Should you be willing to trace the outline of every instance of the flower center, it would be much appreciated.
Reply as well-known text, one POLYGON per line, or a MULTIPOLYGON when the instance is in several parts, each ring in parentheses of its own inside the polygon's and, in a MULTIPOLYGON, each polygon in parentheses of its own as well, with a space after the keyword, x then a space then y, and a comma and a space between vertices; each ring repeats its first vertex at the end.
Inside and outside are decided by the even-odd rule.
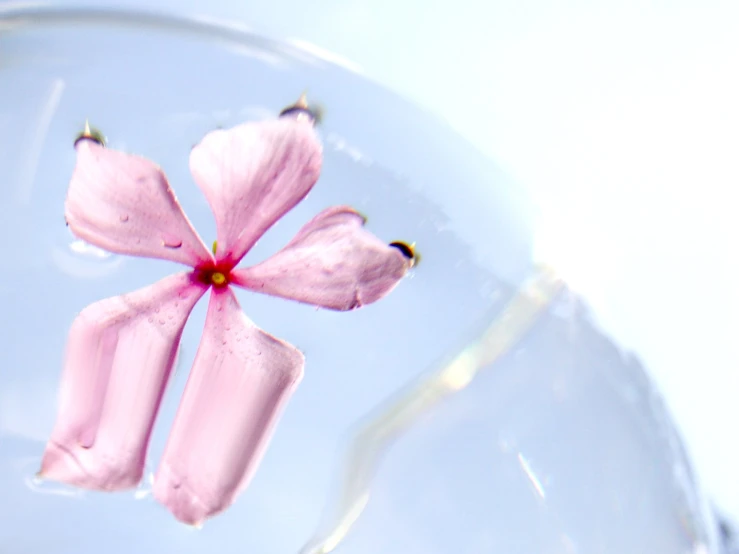
POLYGON ((219 288, 225 287, 229 285, 231 268, 228 264, 222 264, 214 265, 208 264, 203 266, 196 268, 193 275, 196 280, 204 285, 219 288))

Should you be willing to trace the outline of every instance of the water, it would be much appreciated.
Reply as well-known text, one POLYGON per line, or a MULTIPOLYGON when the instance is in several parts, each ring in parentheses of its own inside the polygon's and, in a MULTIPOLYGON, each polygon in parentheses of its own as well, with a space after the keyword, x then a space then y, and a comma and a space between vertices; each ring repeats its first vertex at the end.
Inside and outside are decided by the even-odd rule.
MULTIPOLYGON (((0 552, 91 553, 155 552, 370 553, 585 552, 716 553, 714 523, 698 490, 670 420, 638 360, 619 349, 590 323, 587 311, 559 280, 532 263, 531 207, 518 186, 441 122, 361 77, 293 47, 211 24, 128 13, 0 9, 0 178, 6 200, 0 207, 3 253, 0 263, 0 299, 3 305, 0 382, 0 552), (242 308, 259 326, 297 346, 307 358, 305 378, 287 409, 253 483, 230 510, 195 530, 180 525, 150 497, 151 475, 161 454, 204 323, 205 302, 198 304, 185 329, 175 377, 168 389, 149 452, 146 478, 137 490, 113 494, 85 492, 36 479, 38 463, 55 418, 57 388, 67 330, 74 316, 92 301, 138 289, 178 269, 174 264, 112 255, 74 238, 64 224, 63 203, 75 159, 72 143, 87 119, 107 137, 109 146, 144 155, 162 166, 187 214, 207 244, 216 237, 211 212, 188 172, 189 149, 209 130, 273 116, 305 91, 325 108, 320 129, 325 146, 324 172, 314 191, 264 236, 243 263, 259 262, 288 242, 301 225, 327 206, 347 203, 368 217, 368 227, 384 240, 415 242, 422 261, 388 298, 355 312, 337 313, 239 291, 242 308)), ((165 247, 181 246, 164 236, 165 247)))

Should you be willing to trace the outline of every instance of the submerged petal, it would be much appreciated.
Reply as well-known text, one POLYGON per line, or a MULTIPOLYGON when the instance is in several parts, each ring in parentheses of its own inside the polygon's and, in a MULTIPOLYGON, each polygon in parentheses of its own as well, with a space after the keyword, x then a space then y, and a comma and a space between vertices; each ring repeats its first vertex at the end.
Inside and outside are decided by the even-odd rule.
POLYGON ((166 278, 152 285, 129 294, 100 301, 85 308, 74 321, 69 334, 64 371, 62 377, 57 421, 43 457, 40 476, 85 488, 104 490, 116 490, 135 486, 142 477, 147 445, 161 399, 174 363, 182 330, 192 308, 207 288, 193 281, 191 274, 178 274, 166 278))
POLYGON ((350 310, 376 301, 392 290, 411 266, 411 260, 402 254, 400 250, 384 243, 364 228, 364 218, 351 208, 340 206, 325 210, 304 226, 286 247, 270 258, 255 266, 232 271, 232 282, 248 289, 336 310, 350 310))
POLYGON ((281 118, 276 120, 243 124, 228 130, 217 130, 210 133, 191 151, 190 168, 195 180, 204 192, 215 215, 218 235, 216 259, 235 265, 266 231, 281 217, 305 197, 319 177, 322 162, 321 147, 310 123, 292 118, 281 118))
POLYGON ((231 505, 239 491, 245 487, 256 469, 283 407, 302 377, 304 361, 302 354, 292 346, 273 337, 255 326, 243 313, 232 291, 226 287, 212 290, 204 332, 154 483, 154 496, 170 510, 179 520, 189 524, 199 524, 231 505))
POLYGON ((65 208, 65 216, 70 229, 80 238, 103 249, 121 254, 164 259, 193 266, 212 260, 212 256, 195 231, 183 211, 162 170, 148 159, 105 148, 91 139, 77 142, 77 163, 69 186, 65 208))

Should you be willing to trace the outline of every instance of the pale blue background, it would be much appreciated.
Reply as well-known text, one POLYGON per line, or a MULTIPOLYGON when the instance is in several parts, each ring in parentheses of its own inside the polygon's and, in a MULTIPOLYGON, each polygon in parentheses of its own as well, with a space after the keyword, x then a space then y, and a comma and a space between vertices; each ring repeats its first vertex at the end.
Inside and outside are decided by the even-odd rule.
MULTIPOLYGON (((636 351, 663 392, 686 440, 704 486, 723 508, 739 517, 739 453, 736 446, 737 322, 739 272, 731 198, 736 177, 737 80, 733 78, 739 43, 734 34, 739 18, 733 3, 705 2, 518 3, 511 9, 496 3, 335 2, 210 5, 187 1, 170 3, 180 14, 203 14, 249 25, 266 35, 308 41, 353 61, 367 76, 441 115, 464 137, 499 166, 492 175, 483 157, 467 145, 442 139, 441 149, 430 138, 450 131, 377 92, 373 100, 388 111, 382 116, 402 123, 399 129, 356 132, 356 149, 382 161, 388 173, 404 171, 411 187, 433 181, 435 198, 453 222, 455 237, 474 247, 459 258, 475 260, 509 283, 519 281, 528 266, 524 251, 531 245, 537 258, 554 264, 586 298, 596 323, 622 348, 636 351), (514 223, 465 224, 464 185, 455 189, 456 170, 493 180, 514 182, 531 191, 538 214, 512 199, 511 212, 524 219, 526 239, 508 246, 510 255, 496 259, 497 244, 480 244, 480 232, 517 229, 514 223), (441 151, 450 157, 441 176, 426 153, 441 151), (387 133, 407 139, 402 150, 384 143, 387 133), (413 141, 424 135, 414 158, 413 141)), ((477 295, 463 291, 479 278, 463 272, 457 287, 436 277, 444 266, 433 266, 409 283, 433 295, 442 285, 461 295, 429 312, 445 323, 424 338, 438 347, 425 361, 422 349, 413 350, 418 365, 407 365, 407 374, 361 382, 347 376, 313 379, 314 393, 305 392, 305 402, 335 387, 326 412, 301 409, 298 395, 294 414, 313 413, 314 421, 301 423, 321 427, 333 438, 345 428, 335 414, 353 421, 460 340, 448 334, 457 320, 475 318, 477 295), (362 388, 364 404, 346 394, 347 387, 362 388)), ((284 462, 266 465, 248 503, 263 515, 268 500, 273 501, 272 521, 321 509, 329 470, 315 483, 307 465, 289 464, 288 437, 275 442, 273 458, 284 462), (281 491, 265 485, 290 473, 295 482, 281 491), (310 489, 301 508, 296 482, 310 489)), ((335 115, 334 133, 362 127, 368 99, 362 97, 353 120, 351 89, 317 84, 311 88, 335 115)), ((59 313, 59 327, 87 301, 150 281, 150 266, 144 276, 125 272, 94 291, 87 287, 59 313)), ((151 157, 170 157, 165 145, 146 143, 147 133, 136 124, 98 115, 97 124, 133 141, 151 157)), ((387 315, 427 306, 420 294, 389 299, 387 308, 348 315, 369 329, 387 315)), ((278 109, 288 86, 307 79, 306 73, 248 92, 249 101, 278 109)), ((398 214, 382 214, 376 229, 393 238, 424 233, 399 221, 414 221, 405 204, 398 214)), ((0 389, 3 431, 18 434, 12 409, 25 394, 6 384, 0 389)), ((261 247, 264 256, 320 206, 307 204, 287 222, 279 237, 261 247)), ((74 157, 61 150, 53 163, 37 169, 48 181, 68 174, 74 157)), ((214 118, 234 122, 244 115, 224 113, 180 123, 195 141, 214 118)), ((415 534, 404 519, 390 516, 393 501, 368 521, 403 522, 399 531, 418 538, 424 525, 421 508, 415 534)), ((8 355, 43 312, 9 326, 8 355)), ((322 317, 341 339, 346 320, 301 309, 308 327, 322 317)), ((236 106, 237 90, 254 86, 244 76, 235 76, 221 106, 236 106)), ((75 126, 77 114, 69 114, 48 137, 59 144, 75 126)), ((318 458, 325 467, 335 462, 335 444, 305 444, 305 451, 325 450, 318 458)), ((3 230, 9 234, 29 219, 16 208, 4 214, 3 230)), ((311 531, 310 519, 290 536, 280 536, 289 552, 311 531)), ((412 470, 399 463, 383 479, 391 491, 394 471, 405 487, 412 470)), ((175 113, 172 95, 147 104, 153 122, 163 106, 175 113)), ((99 500, 120 507, 135 527, 139 512, 130 501, 99 500)), ((270 323, 267 299, 259 324, 285 334, 282 316, 270 323)), ((113 102, 125 111, 135 103, 124 97, 100 99, 99 115, 113 102)), ((0 535, 0 546, 27 533, 18 522, 0 535)), ((31 90, 16 82, 3 102, 20 102, 31 90)), ((49 344, 49 376, 63 342, 63 332, 49 344)), ((25 421, 35 440, 43 440, 49 424, 42 417, 36 426, 25 421)), ((26 523, 28 513, 7 504, 5 517, 26 523)), ((234 523, 214 521, 205 537, 229 537, 218 532, 234 523)), ((373 197, 356 193, 349 200, 371 210, 373 197)), ((22 152, 24 143, 4 144, 6 160, 22 152)), ((501 285, 482 273, 477 285, 494 291, 501 285)), ((53 92, 53 83, 43 84, 33 109, 53 92)), ((210 90, 203 88, 201 105, 218 108, 210 90)), ((198 102, 198 91, 190 91, 179 112, 198 102)), ((289 338, 310 353, 311 336, 289 338)), ((58 199, 48 198, 48 219, 64 195, 61 185, 58 199)), ((438 247, 451 261, 460 244, 438 247)), ((23 379, 12 381, 36 393, 39 385, 23 379)), ((279 552, 273 538, 258 551, 279 552)), ((38 446, 15 446, 34 458, 38 446)), ((48 519, 65 505, 48 504, 48 519)), ((503 503, 526 498, 510 491, 503 503)), ((498 193, 489 194, 501 217, 498 193)), ((594 355, 621 360, 616 351, 594 355)), ((319 343, 311 362, 321 365, 319 343)), ((459 453, 473 448, 473 440, 459 447, 459 453)), ((173 121, 151 123, 171 130, 173 121)), ((439 546, 439 552, 453 551, 452 543, 439 546)), ((197 228, 207 230, 207 211, 197 228)), ((499 382, 475 391, 498 390, 499 382)), ((540 439, 528 448, 547 449, 540 439)), ((416 551, 432 552, 429 545, 419 544, 416 551)), ((599 434, 581 442, 596 445, 599 434)), ((52 398, 54 382, 43 384, 52 398)), ((501 433, 499 420, 488 432, 501 433)), ((52 234, 37 240, 63 240, 52 234)), ((643 476, 631 475, 634 488, 643 476)), ((333 166, 341 174, 341 155, 333 166)), ((603 407, 600 401, 581 413, 603 407)), ((543 411, 546 399, 533 405, 543 411)), ((576 494, 567 501, 579 507, 576 494)), ((183 51, 182 60, 198 53, 183 51)), ((649 458, 633 467, 650 466, 649 458)), ((587 528, 585 520, 570 525, 587 528)), ((36 545, 33 552, 52 551, 36 545)), ((28 246, 13 240, 14 249, 28 246)), ((156 71, 147 77, 156 85, 156 71)))
MULTIPOLYGON (((739 324, 739 257, 734 244, 739 231, 734 209, 739 170, 734 160, 739 148, 739 79, 735 71, 739 52, 739 4, 731 0, 616 0, 517 1, 318 0, 310 3, 237 1, 205 3, 198 0, 159 0, 156 8, 228 21, 271 36, 308 42, 356 65, 364 74, 441 115, 460 133, 534 191, 545 215, 542 234, 554 233, 568 245, 548 254, 595 306, 599 320, 622 345, 636 349, 649 364, 679 424, 705 482, 722 506, 739 517, 739 440, 724 440, 738 434, 739 349, 735 347, 739 324)), ((148 0, 130 0, 103 4, 150 7, 148 0)))

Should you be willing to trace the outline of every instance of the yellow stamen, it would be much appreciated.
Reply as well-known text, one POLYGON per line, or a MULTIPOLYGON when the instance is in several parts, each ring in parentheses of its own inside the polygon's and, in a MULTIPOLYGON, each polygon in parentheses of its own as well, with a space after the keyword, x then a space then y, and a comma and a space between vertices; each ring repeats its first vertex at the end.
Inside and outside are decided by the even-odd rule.
POLYGON ((217 240, 214 240, 212 246, 212 252, 215 256, 216 253, 217 247, 217 240))
POLYGON ((222 285, 226 282, 226 278, 224 274, 220 272, 214 272, 211 277, 211 280, 214 285, 218 286, 222 285))

